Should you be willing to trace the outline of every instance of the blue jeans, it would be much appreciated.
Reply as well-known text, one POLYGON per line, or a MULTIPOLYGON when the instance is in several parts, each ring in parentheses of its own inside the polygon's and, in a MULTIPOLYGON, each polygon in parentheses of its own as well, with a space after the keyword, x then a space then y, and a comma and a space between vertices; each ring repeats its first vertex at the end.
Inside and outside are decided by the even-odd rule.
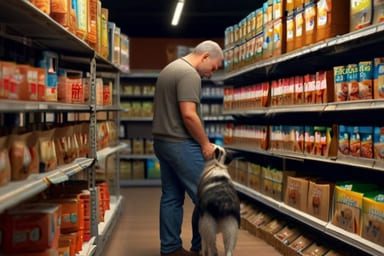
POLYGON ((161 253, 170 253, 182 247, 181 232, 183 217, 183 206, 186 191, 195 205, 195 208, 192 217, 192 226, 193 234, 191 250, 200 251, 201 247, 201 240, 198 228, 199 214, 196 206, 197 200, 197 188, 204 166, 204 159, 199 144, 192 140, 188 140, 177 142, 172 142, 154 139, 154 147, 155 153, 159 160, 160 164, 162 188, 162 193, 160 205, 160 229, 161 253))

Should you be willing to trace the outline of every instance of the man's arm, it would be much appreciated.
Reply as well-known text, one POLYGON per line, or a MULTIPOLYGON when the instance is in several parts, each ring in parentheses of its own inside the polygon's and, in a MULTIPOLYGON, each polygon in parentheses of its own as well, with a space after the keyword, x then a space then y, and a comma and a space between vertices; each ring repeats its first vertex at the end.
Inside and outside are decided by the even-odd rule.
POLYGON ((211 159, 213 155, 214 149, 213 145, 210 142, 204 130, 203 126, 199 117, 196 111, 196 102, 180 101, 179 106, 183 121, 187 129, 190 134, 199 144, 201 148, 204 158, 207 160, 211 159))

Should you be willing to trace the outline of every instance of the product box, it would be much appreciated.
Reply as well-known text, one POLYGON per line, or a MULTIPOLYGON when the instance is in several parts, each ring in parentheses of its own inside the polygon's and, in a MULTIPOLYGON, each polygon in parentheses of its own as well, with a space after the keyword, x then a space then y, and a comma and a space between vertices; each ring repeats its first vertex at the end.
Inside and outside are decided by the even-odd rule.
POLYGON ((339 11, 342 10, 349 10, 350 6, 350 0, 319 0, 317 3, 317 20, 316 27, 317 25, 316 36, 316 42, 322 41, 322 40, 344 34, 349 32, 349 15, 348 11, 339 11))
POLYGON ((363 100, 368 99, 373 99, 373 66, 372 61, 361 61, 363 62, 359 62, 359 99, 363 100))
POLYGON ((307 203, 308 191, 309 181, 306 179, 302 178, 292 177, 291 176, 287 178, 287 183, 284 202, 286 204, 295 208, 302 211, 306 211, 307 207, 307 203))
POLYGON ((287 249, 287 254, 285 255, 297 255, 312 244, 312 239, 305 235, 301 235, 295 240, 291 243, 287 249))
POLYGON ((79 71, 60 69, 59 71, 58 94, 58 101, 66 103, 75 103, 80 104, 84 103, 84 90, 82 82, 82 73, 83 72, 79 71))
POLYGON ((89 22, 89 16, 88 18, 89 12, 89 8, 90 8, 88 0, 76 0, 76 6, 75 10, 76 16, 76 34, 80 39, 85 40, 87 37, 89 22))
POLYGON ((373 66, 374 64, 374 73, 373 78, 374 82, 373 91, 374 99, 383 99, 384 97, 384 58, 375 58, 374 61, 373 66))
POLYGON ((292 226, 288 225, 284 227, 284 228, 274 235, 274 237, 276 241, 273 246, 280 252, 284 255, 287 255, 286 250, 287 246, 290 244, 299 237, 301 233, 300 230, 292 226))
POLYGON ((370 25, 372 24, 373 15, 372 0, 351 0, 350 3, 351 3, 350 8, 350 31, 354 31, 370 25))
POLYGON ((97 0, 89 0, 89 5, 88 22, 88 26, 87 41, 90 46, 94 49, 96 50, 97 38, 97 0))
POLYGON ((104 57, 108 59, 109 57, 109 50, 108 31, 108 27, 109 13, 108 9, 104 8, 101 8, 101 32, 100 30, 101 36, 101 49, 100 47, 101 55, 104 57))
POLYGON ((262 52, 263 59, 267 59, 272 57, 273 55, 273 35, 274 37, 273 23, 271 22, 265 24, 263 33, 264 37, 263 48, 263 54, 262 52))
POLYGON ((43 12, 47 14, 48 15, 50 15, 51 9, 51 1, 47 0, 31 0, 32 5, 33 4, 43 12))
POLYGON ((349 127, 347 126, 341 125, 339 126, 338 137, 338 155, 343 155, 345 156, 350 155, 350 134, 349 127))
POLYGON ((336 156, 337 154, 337 142, 335 138, 331 135, 336 133, 332 130, 337 130, 331 127, 315 126, 314 129, 315 138, 313 150, 312 154, 319 156, 326 157, 336 156))
POLYGON ((77 196, 74 198, 60 198, 47 200, 52 203, 60 204, 62 210, 61 220, 61 224, 60 228, 62 233, 68 233, 75 232, 79 230, 84 229, 84 205, 81 199, 77 196))
POLYGON ((334 80, 335 98, 334 96, 335 102, 341 102, 346 101, 348 100, 349 90, 347 81, 346 76, 346 67, 344 66, 338 66, 334 67, 334 80))
POLYGON ((8 62, 0 61, 0 68, 1 70, 0 75, 1 73, 0 80, 0 98, 11 98, 13 97, 9 97, 10 89, 11 87, 15 87, 15 81, 14 76, 16 65, 16 64, 12 62, 8 62))
POLYGON ((276 20, 282 18, 284 14, 285 7, 286 1, 284 0, 273 0, 273 20, 276 20))
POLYGON ((284 228, 284 227, 286 224, 286 222, 282 220, 276 219, 274 219, 262 227, 261 226, 260 233, 260 238, 264 240, 269 244, 273 245, 275 242, 275 240, 274 235, 284 228))
POLYGON ((316 73, 316 96, 315 103, 320 104, 322 104, 335 101, 334 100, 334 90, 335 92, 334 85, 334 77, 333 70, 329 70, 325 71, 320 71, 316 73))
POLYGON ((379 23, 384 21, 384 1, 382 0, 373 0, 374 5, 373 24, 379 23))
POLYGON ((345 182, 343 183, 338 183, 335 188, 334 203, 332 222, 335 225, 350 232, 355 233, 359 235, 361 234, 361 219, 362 213, 363 199, 364 193, 376 190, 377 186, 370 184, 365 184, 354 182, 345 182))
POLYGON ((373 141, 373 127, 369 126, 360 126, 359 129, 361 145, 361 152, 360 156, 363 158, 367 158, 370 159, 374 158, 373 147, 374 142, 373 141))
POLYGON ((316 31, 317 25, 316 26, 317 18, 317 14, 316 1, 312 0, 311 1, 307 1, 304 8, 304 36, 304 45, 309 45, 315 42, 316 40, 316 35, 317 29, 316 31))
POLYGON ((346 77, 346 81, 348 84, 348 100, 351 101, 355 100, 359 100, 359 68, 358 64, 350 64, 346 66, 346 72, 345 70, 346 77))
POLYGON ((132 163, 132 179, 144 179, 145 177, 145 165, 144 161, 140 160, 134 160, 132 163))
POLYGON ((307 104, 315 104, 316 100, 316 75, 314 74, 309 74, 304 76, 304 94, 305 98, 304 103, 307 104))
POLYGON ((304 8, 302 7, 300 7, 296 9, 295 14, 295 44, 294 49, 298 49, 302 47, 304 43, 305 28, 304 13, 304 8))
POLYGON ((384 246, 384 232, 383 234, 384 226, 384 194, 377 192, 371 192, 373 193, 368 193, 364 195, 363 201, 362 220, 362 237, 379 245, 384 246))
MULTIPOLYGON (((282 17, 278 19, 274 20, 273 25, 273 56, 278 56, 286 52, 286 35, 285 22, 282 17)), ((282 1, 280 0, 275 0, 278 1, 282 1)))
POLYGON ((263 51, 264 37, 264 33, 262 30, 262 32, 256 35, 255 42, 255 61, 259 61, 263 59, 263 51))
POLYGON ((8 137, 0 137, 0 159, 1 163, 0 170, 0 186, 2 186, 8 183, 11 179, 11 165, 9 156, 9 152, 8 143, 7 144, 8 137))
POLYGON ((249 163, 249 184, 248 184, 250 188, 256 191, 261 191, 261 166, 257 164, 253 163, 249 163))
POLYGON ((52 0, 51 1, 51 9, 50 16, 56 21, 66 28, 70 28, 71 24, 71 14, 72 8, 71 3, 70 1, 52 0))
POLYGON ((384 127, 374 127, 374 158, 378 160, 384 160, 384 127))
POLYGON ((146 161, 147 167, 147 178, 150 179, 159 179, 161 175, 160 170, 160 164, 158 160, 156 159, 147 159, 147 163, 146 161))
POLYGON ((248 220, 247 226, 247 230, 252 234, 259 237, 262 231, 261 232, 261 228, 265 226, 267 224, 272 220, 272 216, 262 212, 259 212, 259 213, 251 215, 249 219, 248 220))
POLYGON ((294 103, 295 105, 299 105, 304 103, 304 81, 302 76, 295 76, 294 79, 295 86, 294 103))
POLYGON ((350 141, 349 143, 350 155, 356 157, 360 157, 361 155, 361 139, 359 129, 360 128, 357 126, 352 127, 348 128, 350 141))
POLYGON ((315 242, 314 243, 304 250, 303 250, 301 254, 304 256, 320 255, 324 255, 329 249, 329 248, 323 245, 319 244, 315 242))
POLYGON ((293 151, 296 152, 300 153, 304 153, 304 148, 305 150, 304 143, 304 135, 305 137, 304 131, 304 127, 302 126, 294 126, 293 128, 295 136, 293 151))
POLYGON ((295 16, 293 11, 289 11, 287 14, 286 21, 286 52, 289 52, 295 49, 295 29, 296 31, 295 22, 295 16))
POLYGON ((108 106, 112 105, 113 101, 112 96, 113 98, 113 86, 111 81, 107 82, 108 83, 103 84, 103 104, 104 106, 108 106))
POLYGON ((314 147, 315 139, 314 127, 312 126, 305 126, 304 129, 304 140, 305 148, 304 153, 307 154, 312 154, 313 152, 314 147))
POLYGON ((308 197, 307 204, 307 212, 311 215, 316 217, 326 222, 328 222, 330 218, 330 211, 334 187, 334 185, 328 182, 318 181, 309 181, 308 197))
POLYGON ((3 251, 10 254, 15 253, 37 252, 46 250, 52 248, 57 248, 60 234, 60 224, 61 208, 58 204, 38 203, 33 204, 25 204, 5 212, 0 219, 2 231, 2 247, 3 251))
POLYGON ((58 56, 56 53, 50 52, 43 52, 43 57, 40 61, 39 66, 45 70, 45 86, 46 84, 45 99, 47 101, 57 101, 57 97, 58 73, 58 56))

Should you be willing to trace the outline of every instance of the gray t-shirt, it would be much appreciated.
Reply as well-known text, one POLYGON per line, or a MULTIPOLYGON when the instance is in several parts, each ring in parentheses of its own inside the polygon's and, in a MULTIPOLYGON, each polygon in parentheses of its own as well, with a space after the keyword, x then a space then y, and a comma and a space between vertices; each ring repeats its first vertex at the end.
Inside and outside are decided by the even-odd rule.
POLYGON ((191 138, 183 122, 178 103, 182 101, 195 102, 197 111, 201 121, 200 101, 201 95, 201 79, 196 69, 183 59, 177 59, 166 66, 160 73, 157 80, 156 85, 154 101, 154 115, 152 131, 154 138, 166 140, 179 140, 191 138))

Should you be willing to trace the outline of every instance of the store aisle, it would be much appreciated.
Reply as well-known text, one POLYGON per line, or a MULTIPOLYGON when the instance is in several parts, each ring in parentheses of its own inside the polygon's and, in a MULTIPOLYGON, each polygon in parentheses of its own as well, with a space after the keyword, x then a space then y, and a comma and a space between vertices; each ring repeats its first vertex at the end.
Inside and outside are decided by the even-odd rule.
MULTIPOLYGON (((160 194, 161 192, 160 188, 122 188, 121 193, 124 198, 123 203, 123 209, 122 213, 109 242, 104 252, 104 256, 160 256, 159 246, 158 223, 158 213, 160 194)), ((237 247, 235 253, 236 256, 246 256, 250 255, 267 256, 281 255, 275 249, 263 241, 251 235, 246 231, 240 229, 237 247)), ((184 247, 189 249, 191 237, 191 228, 190 221, 193 207, 190 199, 186 197, 183 228, 183 239, 184 247)), ((220 237, 218 241, 219 253, 223 255, 223 248, 220 237)))

